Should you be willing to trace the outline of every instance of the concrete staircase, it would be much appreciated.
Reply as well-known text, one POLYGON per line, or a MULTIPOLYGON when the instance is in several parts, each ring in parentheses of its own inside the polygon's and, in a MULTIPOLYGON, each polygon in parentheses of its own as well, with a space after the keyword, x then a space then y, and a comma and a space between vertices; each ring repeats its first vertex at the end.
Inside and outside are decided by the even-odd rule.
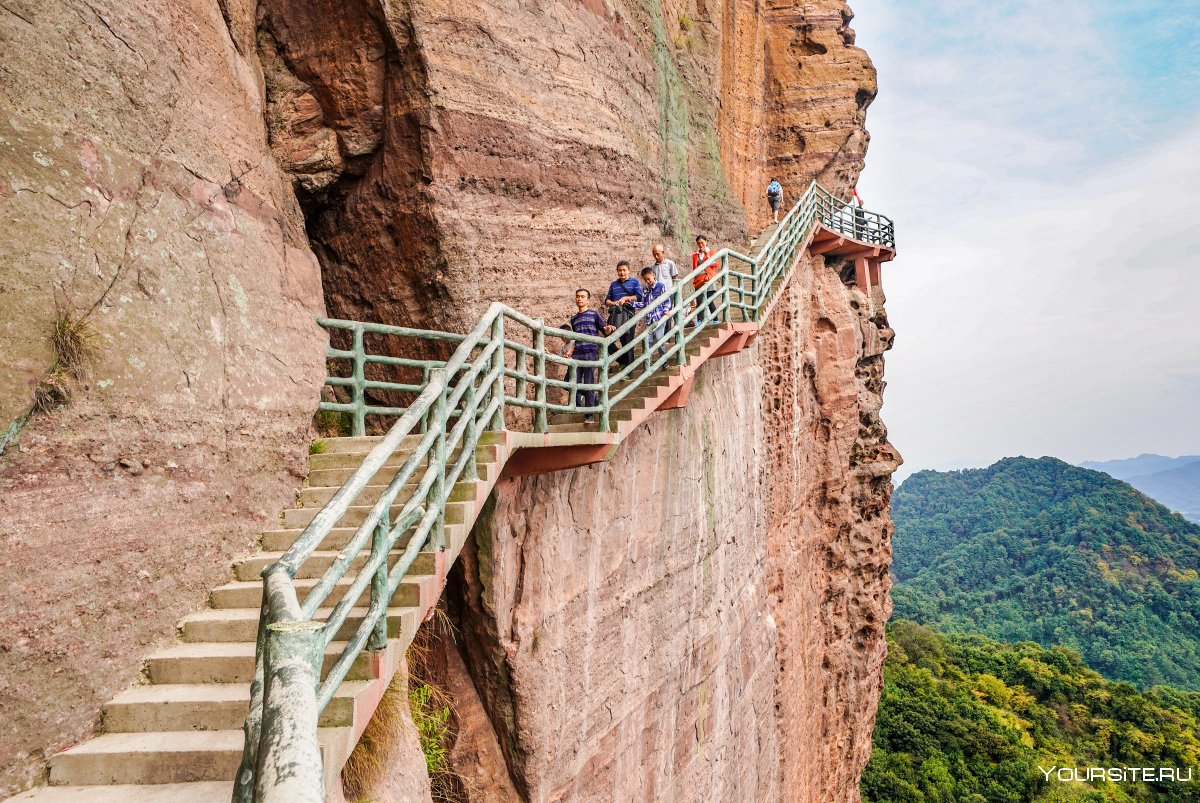
MULTIPOLYGON (((260 551, 233 564, 231 581, 210 591, 209 606, 180 620, 177 642, 144 659, 144 682, 114 697, 103 709, 101 734, 51 758, 49 784, 14 797, 11 801, 122 803, 150 802, 212 803, 229 800, 243 745, 242 725, 248 709, 262 592, 261 571, 278 559, 363 460, 380 437, 326 439, 323 453, 310 455, 308 483, 297 493, 296 506, 282 512, 279 527, 260 534, 260 551)), ((322 716, 320 732, 327 788, 330 792, 422 620, 437 603, 448 570, 464 544, 477 515, 513 451, 531 452, 578 448, 579 443, 603 441, 610 451, 656 410, 683 406, 696 370, 731 337, 731 325, 703 328, 688 346, 686 364, 670 366, 638 387, 614 409, 610 432, 602 433, 575 415, 555 416, 546 436, 514 432, 484 432, 477 453, 479 480, 455 485, 446 512, 448 549, 443 553, 422 552, 395 595, 389 613, 390 640, 386 651, 362 654, 322 716)), ((412 434, 370 482, 364 492, 298 573, 295 583, 299 595, 306 593, 336 556, 420 439, 412 434)), ((355 608, 338 638, 345 638, 360 622, 365 609, 355 608)), ((331 667, 345 643, 335 640, 326 651, 325 671, 331 667)), ((326 604, 335 605, 352 581, 348 577, 339 582, 326 604)), ((402 493, 392 511, 397 513, 408 495, 402 493)), ((394 562, 405 545, 402 540, 391 555, 394 562)), ((351 565, 362 566, 362 554, 351 565)))
MULTIPOLYGON (((279 528, 261 533, 260 552, 234 563, 232 581, 210 591, 209 606, 180 620, 177 642, 144 659, 144 682, 116 696, 103 707, 101 734, 50 759, 50 784, 9 799, 15 801, 114 803, 212 803, 229 801, 243 746, 242 724, 246 716, 255 662, 255 642, 262 591, 260 571, 278 558, 361 461, 379 438, 339 438, 324 441, 326 452, 309 456, 310 479, 297 496, 296 506, 283 512, 279 528)), ((386 650, 362 654, 322 715, 319 729, 329 790, 336 781, 342 767, 366 725, 421 621, 436 603, 448 568, 462 547, 483 503, 500 474, 506 447, 490 443, 477 449, 480 480, 456 485, 446 512, 448 549, 444 553, 422 552, 393 599, 389 614, 390 641, 386 650)), ((297 577, 298 594, 304 595, 354 532, 368 508, 352 507, 297 577)), ((415 437, 386 463, 368 487, 369 498, 375 500, 411 451, 415 437)), ((360 622, 365 609, 354 610, 338 638, 345 638, 360 622)), ((326 672, 344 646, 336 640, 326 652, 326 672)), ((340 582, 327 603, 334 606, 349 587, 349 579, 340 582)), ((391 555, 397 558, 403 543, 391 555)))

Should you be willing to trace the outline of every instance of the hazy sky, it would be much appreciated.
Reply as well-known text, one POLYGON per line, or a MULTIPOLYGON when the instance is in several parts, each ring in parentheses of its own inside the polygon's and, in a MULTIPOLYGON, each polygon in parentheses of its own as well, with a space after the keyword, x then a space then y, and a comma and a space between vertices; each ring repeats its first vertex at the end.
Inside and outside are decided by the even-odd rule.
POLYGON ((901 477, 915 470, 986 465, 1007 455, 1054 455, 1070 461, 1124 457, 1150 451, 1167 454, 1200 453, 1200 40, 1200 0, 1079 0, 967 3, 957 0, 856 0, 854 29, 879 70, 880 94, 867 115, 872 141, 860 189, 867 206, 895 217, 900 258, 883 268, 889 315, 898 337, 888 360, 884 415, 892 439, 906 458, 901 477))

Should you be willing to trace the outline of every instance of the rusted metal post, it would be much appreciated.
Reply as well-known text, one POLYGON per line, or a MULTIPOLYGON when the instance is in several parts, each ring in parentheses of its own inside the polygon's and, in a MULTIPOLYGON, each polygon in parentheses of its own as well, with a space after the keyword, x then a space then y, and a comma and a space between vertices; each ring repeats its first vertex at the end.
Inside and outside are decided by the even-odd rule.
POLYGON ((523 402, 527 399, 527 353, 523 347, 514 347, 514 367, 517 374, 515 381, 514 397, 523 402))
POLYGON ((607 346, 601 346, 600 373, 599 381, 600 387, 599 400, 601 405, 599 424, 599 431, 604 432, 609 431, 610 423, 609 382, 610 364, 611 358, 607 346))
POLYGON ((384 555, 382 562, 372 577, 370 600, 373 608, 382 599, 382 614, 372 631, 367 644, 367 650, 378 650, 386 647, 388 639, 387 604, 388 580, 388 563, 386 555, 389 550, 390 526, 390 510, 385 508, 374 530, 371 554, 372 558, 380 554, 384 555))
MULTIPOLYGON (((685 364, 687 360, 684 321, 685 323, 685 310, 683 304, 683 290, 681 282, 675 282, 673 289, 673 299, 674 309, 672 317, 674 329, 674 340, 676 352, 676 364, 681 365, 685 364)), ((700 314, 696 320, 700 320, 703 316, 700 314)), ((703 313, 699 308, 697 313, 703 313)))
MULTIPOLYGON (((420 419, 418 432, 422 434, 426 433, 428 430, 428 420, 429 412, 427 409, 420 419)), ((428 385, 430 374, 430 368, 427 366, 422 368, 422 378, 421 382, 422 388, 428 385)))
POLYGON ((242 757, 235 780, 232 803, 253 803, 254 796, 258 749, 261 736, 261 722, 264 703, 264 672, 266 627, 269 619, 268 584, 264 582, 256 642, 255 671, 250 690, 250 703, 247 717, 243 726, 244 740, 242 757))
POLYGON ((729 271, 729 258, 727 253, 721 257, 722 285, 721 290, 722 304, 720 312, 720 318, 721 322, 726 323, 730 321, 731 313, 731 296, 730 283, 731 279, 729 271))
POLYGON ((469 453, 463 469, 461 480, 470 482, 478 480, 477 453, 477 447, 479 432, 478 423, 476 418, 477 410, 477 394, 473 378, 466 378, 468 383, 463 402, 463 411, 467 418, 463 444, 463 449, 469 449, 469 453))
POLYGON ((492 355, 495 362, 492 368, 499 367, 499 372, 495 382, 494 391, 495 397, 499 399, 500 403, 491 422, 491 428, 496 431, 505 430, 504 409, 505 392, 504 377, 505 352, 504 347, 504 314, 497 314, 492 324, 491 332, 492 340, 500 344, 492 355))

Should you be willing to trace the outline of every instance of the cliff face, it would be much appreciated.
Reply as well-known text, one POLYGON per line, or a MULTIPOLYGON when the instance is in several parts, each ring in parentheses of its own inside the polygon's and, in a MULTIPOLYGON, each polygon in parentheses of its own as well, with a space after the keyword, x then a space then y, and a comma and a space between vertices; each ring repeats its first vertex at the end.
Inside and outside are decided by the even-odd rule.
MULTIPOLYGON (((294 487, 323 372, 324 337, 311 320, 317 314, 463 330, 495 299, 556 322, 567 316, 574 287, 604 288, 618 257, 649 263, 649 245, 661 239, 682 263, 695 231, 742 248, 765 222, 765 179, 779 176, 792 200, 813 177, 844 193, 861 170, 874 74, 839 1, 809 3, 436 0, 288 3, 283 0, 143 0, 128 4, 11 0, 0 13, 0 33, 12 54, 2 92, 13 113, 0 122, 0 207, 18 235, 0 243, 0 322, 14 370, 0 377, 1 426, 19 415, 55 358, 46 335, 57 313, 86 314, 105 351, 69 406, 34 416, 0 467, 1 579, 10 590, 0 608, 3 789, 35 779, 42 756, 88 733, 102 700, 137 678, 139 652, 170 638, 176 617, 195 607, 294 487)), ((688 409, 659 415, 607 465, 503 483, 447 599, 464 635, 456 680, 475 757, 486 755, 528 799, 856 800, 856 776, 867 757, 887 619, 888 477, 896 462, 878 418, 887 320, 821 260, 803 265, 755 348, 704 369, 688 409)), ((476 783, 479 800, 512 796, 476 783)))
POLYGON ((648 265, 650 244, 663 239, 685 257, 697 232, 742 245, 766 223, 765 186, 770 174, 784 181, 790 202, 816 177, 832 188, 848 188, 861 168, 865 149, 864 110, 875 91, 874 71, 864 53, 850 46, 849 13, 840 1, 766 8, 732 0, 718 7, 699 2, 548 2, 425 0, 378 6, 374 0, 305 4, 263 0, 259 41, 266 65, 267 113, 275 156, 297 180, 315 248, 321 257, 327 304, 332 315, 459 328, 470 325, 495 299, 552 319, 564 315, 574 286, 606 287, 618 256, 648 265))
POLYGON ((820 259, 802 267, 757 347, 704 368, 687 409, 654 418, 608 463, 571 472, 507 481, 497 488, 491 521, 480 525, 447 595, 462 632, 459 640, 515 785, 528 800, 857 800, 857 776, 870 755, 870 736, 884 657, 883 626, 889 614, 888 477, 897 463, 879 422, 881 351, 890 345, 891 331, 861 293, 845 285, 820 259))
POLYGON ((0 373, 0 430, 28 409, 36 385, 56 360, 49 340, 56 316, 84 317, 99 341, 100 355, 69 406, 33 417, 0 466, 0 746, 0 793, 34 781, 46 756, 91 732, 104 700, 139 679, 139 655, 172 638, 176 618, 196 608, 296 487, 324 368, 324 339, 313 318, 323 312, 319 272, 290 183, 271 157, 264 127, 252 8, 197 0, 70 3, 19 0, 0 9, 4 58, 0 124, 0 312, 5 368, 0 373))

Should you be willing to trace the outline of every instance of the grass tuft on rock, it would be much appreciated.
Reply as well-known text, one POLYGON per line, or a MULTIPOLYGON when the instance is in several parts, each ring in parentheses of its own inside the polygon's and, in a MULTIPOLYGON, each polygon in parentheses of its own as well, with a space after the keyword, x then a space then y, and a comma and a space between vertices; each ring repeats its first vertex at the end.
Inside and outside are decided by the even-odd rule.
POLYGON ((57 312, 52 323, 49 339, 55 354, 55 361, 34 389, 33 410, 45 413, 55 406, 68 403, 73 396, 75 382, 84 378, 100 354, 102 341, 99 334, 86 316, 78 316, 67 310, 57 312))
POLYGON ((75 316, 69 311, 61 311, 54 318, 50 339, 57 358, 57 362, 76 378, 80 378, 95 361, 101 350, 101 337, 86 316, 75 316))
POLYGON ((347 437, 351 435, 352 429, 352 419, 350 413, 324 410, 317 412, 314 418, 314 423, 318 436, 323 439, 328 438, 347 437))

